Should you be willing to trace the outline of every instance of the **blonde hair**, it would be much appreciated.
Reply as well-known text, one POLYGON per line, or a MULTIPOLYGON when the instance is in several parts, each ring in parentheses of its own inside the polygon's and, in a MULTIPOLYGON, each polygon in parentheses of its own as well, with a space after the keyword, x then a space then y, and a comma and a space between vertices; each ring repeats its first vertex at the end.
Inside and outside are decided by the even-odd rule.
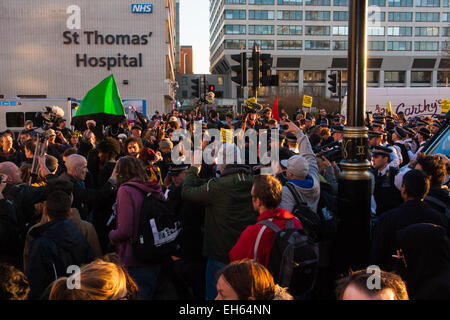
POLYGON ((49 296, 49 300, 118 300, 124 298, 127 294, 127 278, 121 267, 113 263, 98 259, 93 262, 82 267, 80 271, 80 289, 69 289, 67 286, 67 277, 60 278, 54 282, 49 296))

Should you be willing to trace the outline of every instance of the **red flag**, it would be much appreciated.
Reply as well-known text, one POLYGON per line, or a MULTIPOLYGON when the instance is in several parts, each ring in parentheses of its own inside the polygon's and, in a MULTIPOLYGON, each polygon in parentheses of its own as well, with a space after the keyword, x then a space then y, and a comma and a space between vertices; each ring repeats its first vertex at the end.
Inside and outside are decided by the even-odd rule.
POLYGON ((278 107, 278 96, 277 96, 275 101, 274 104, 272 111, 272 114, 273 118, 279 122, 280 121, 278 107))

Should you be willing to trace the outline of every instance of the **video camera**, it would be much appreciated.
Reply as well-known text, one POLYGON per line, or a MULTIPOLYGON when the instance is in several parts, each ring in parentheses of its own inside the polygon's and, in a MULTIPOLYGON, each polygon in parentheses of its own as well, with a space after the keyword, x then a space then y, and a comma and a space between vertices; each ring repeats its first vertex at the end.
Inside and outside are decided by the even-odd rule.
POLYGON ((256 98, 251 98, 247 100, 246 100, 244 105, 244 109, 245 113, 259 113, 263 111, 263 106, 257 102, 256 98))
POLYGON ((314 150, 313 150, 317 157, 321 158, 323 156, 331 162, 340 162, 342 159, 342 148, 339 142, 337 141, 336 141, 331 143, 324 146, 314 148, 314 150))
POLYGON ((60 107, 56 106, 46 106, 42 112, 35 113, 35 117, 34 122, 36 126, 42 128, 43 130, 47 130, 53 127, 58 124, 59 120, 61 120, 64 116, 64 112, 60 107))

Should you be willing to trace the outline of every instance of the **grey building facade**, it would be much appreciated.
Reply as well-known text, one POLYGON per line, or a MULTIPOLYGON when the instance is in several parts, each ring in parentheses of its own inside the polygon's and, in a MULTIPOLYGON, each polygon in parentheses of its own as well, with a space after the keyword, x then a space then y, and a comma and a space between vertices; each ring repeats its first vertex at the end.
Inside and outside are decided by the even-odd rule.
MULTIPOLYGON (((269 53, 273 56, 272 73, 279 75, 279 87, 262 87, 259 95, 280 94, 295 94, 303 92, 313 95, 330 97, 330 93, 327 89, 328 74, 342 69, 345 93, 348 41, 348 10, 349 0, 210 0, 210 56, 211 72, 221 74, 230 73, 230 66, 237 63, 231 60, 230 56, 244 51, 251 53, 254 44, 258 44, 263 53, 269 53)), ((424 87, 447 86, 450 76, 450 11, 449 0, 369 0, 368 33, 368 66, 367 83, 368 87, 424 87)), ((251 71, 248 78, 251 82, 251 71)))
POLYGON ((156 110, 162 111, 171 110, 174 97, 175 71, 176 6, 175 0, 150 1, 142 5, 130 0, 80 0, 76 1, 64 0, 2 0, 0 4, 0 21, 2 28, 0 35, 0 67, 2 74, 0 82, 0 94, 7 98, 32 96, 50 98, 62 98, 69 97, 80 99, 95 85, 112 73, 115 77, 122 99, 145 99, 146 114, 151 114, 156 110))

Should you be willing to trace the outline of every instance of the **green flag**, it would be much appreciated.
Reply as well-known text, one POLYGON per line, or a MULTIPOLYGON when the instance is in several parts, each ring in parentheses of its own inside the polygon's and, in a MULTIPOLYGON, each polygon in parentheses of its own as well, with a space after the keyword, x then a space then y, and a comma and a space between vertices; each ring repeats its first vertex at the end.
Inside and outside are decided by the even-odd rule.
POLYGON ((110 75, 87 93, 81 103, 75 115, 73 116, 72 123, 75 127, 86 127, 85 122, 88 120, 95 120, 97 123, 105 125, 113 125, 121 122, 126 118, 122 100, 118 91, 113 75, 110 75))

